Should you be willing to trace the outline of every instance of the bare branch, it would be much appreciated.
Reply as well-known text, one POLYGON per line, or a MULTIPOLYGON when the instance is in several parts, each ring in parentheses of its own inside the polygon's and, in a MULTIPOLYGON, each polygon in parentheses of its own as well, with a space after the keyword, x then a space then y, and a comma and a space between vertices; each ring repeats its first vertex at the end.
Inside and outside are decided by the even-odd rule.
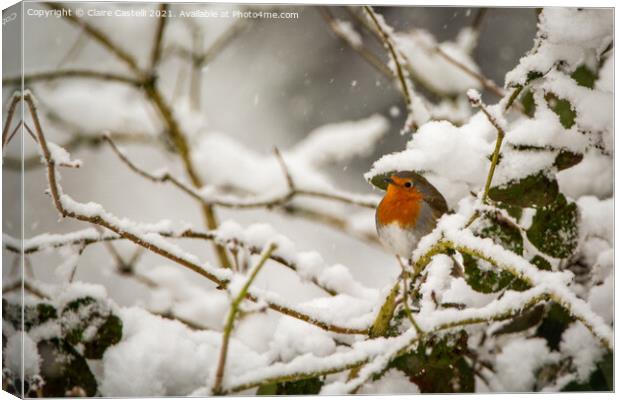
POLYGON ((322 17, 323 17, 333 33, 341 40, 345 43, 365 60, 379 72, 389 79, 393 79, 393 72, 386 66, 382 60, 373 53, 366 47, 362 45, 361 46, 354 43, 345 35, 340 30, 336 29, 336 21, 329 11, 327 7, 323 6, 319 6, 318 9, 322 17))
POLYGON ((276 148, 274 151, 285 176, 288 187, 288 191, 281 195, 270 197, 264 200, 246 199, 220 199, 205 195, 181 181, 167 172, 157 175, 145 171, 137 166, 131 161, 120 151, 111 138, 104 136, 104 140, 106 140, 120 159, 133 171, 144 178, 156 183, 162 183, 169 182, 182 191, 199 202, 203 204, 211 206, 215 205, 228 208, 270 208, 278 206, 284 206, 297 195, 327 199, 357 206, 374 209, 378 203, 371 201, 367 201, 342 194, 300 189, 296 187, 280 153, 276 148))
POLYGON ((161 55, 162 43, 165 26, 167 22, 168 17, 166 13, 168 9, 168 3, 161 3, 159 6, 159 12, 156 29, 153 47, 152 49, 150 61, 150 68, 152 72, 157 66, 159 62, 161 55))
POLYGON ((401 64, 401 58, 395 46, 389 33, 385 31, 381 25, 375 12, 370 6, 364 6, 364 9, 368 16, 374 24, 377 31, 380 33, 382 41, 389 51, 395 70, 398 81, 399 79, 401 91, 404 97, 405 102, 409 108, 412 104, 412 93, 410 93, 409 86, 406 81, 406 73, 404 68, 401 64))
MULTIPOLYGON (((97 225, 107 229, 126 239, 127 239, 152 252, 170 260, 195 272, 213 282, 222 290, 226 287, 231 276, 229 271, 221 271, 206 265, 201 265, 191 256, 172 249, 166 244, 161 243, 159 239, 143 235, 134 229, 125 228, 120 220, 104 211, 95 213, 89 212, 84 213, 80 211, 85 205, 75 202, 71 198, 63 194, 58 182, 57 172, 55 166, 55 161, 51 155, 36 112, 36 107, 29 92, 23 96, 33 119, 37 136, 47 170, 49 189, 54 205, 62 217, 67 217, 97 225), (69 209, 64 205, 69 204, 69 209)), ((270 309, 312 324, 326 330, 346 334, 366 334, 366 329, 339 326, 329 322, 322 321, 296 309, 273 300, 266 302, 270 309)), ((248 292, 246 296, 250 301, 259 301, 259 297, 255 293, 248 292)))
POLYGON ((474 95, 469 95, 471 104, 476 107, 479 107, 492 125, 497 129, 497 137, 495 147, 492 155, 491 162, 483 192, 482 202, 486 203, 488 198, 488 194, 496 167, 499 160, 499 156, 505 133, 502 127, 493 115, 489 112, 487 108, 481 100, 478 93, 474 95))
MULTIPOLYGON (((62 79, 94 79, 106 81, 112 81, 124 83, 134 86, 139 86, 142 82, 135 78, 113 73, 103 72, 91 70, 67 69, 65 70, 57 70, 45 72, 31 73, 23 75, 24 84, 29 84, 34 82, 51 81, 62 79)), ((22 81, 22 76, 3 79, 3 85, 20 85, 22 81)))
MULTIPOLYGON (((120 60, 124 62, 131 70, 139 75, 143 74, 134 58, 117 44, 112 41, 109 37, 97 28, 80 18, 72 14, 64 17, 74 24, 80 27, 89 35, 118 58, 120 60)), ((62 4, 56 3, 44 3, 50 8, 56 10, 62 10, 62 4)))
POLYGON ((17 92, 18 93, 14 93, 9 104, 6 119, 3 127, 2 136, 2 146, 4 147, 8 141, 9 130, 12 122, 17 105, 21 100, 21 93, 17 92))

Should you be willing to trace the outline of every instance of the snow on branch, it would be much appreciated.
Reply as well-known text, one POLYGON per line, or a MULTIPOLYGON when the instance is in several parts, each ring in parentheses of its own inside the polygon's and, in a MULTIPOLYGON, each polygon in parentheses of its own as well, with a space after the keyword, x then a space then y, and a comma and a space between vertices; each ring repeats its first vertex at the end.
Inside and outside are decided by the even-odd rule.
POLYGON ((555 272, 541 270, 513 252, 496 244, 490 239, 477 238, 470 230, 450 227, 450 219, 446 219, 431 236, 444 238, 436 242, 426 241, 419 246, 414 253, 414 259, 416 271, 422 271, 431 260, 434 255, 447 249, 451 249, 480 258, 526 282, 530 285, 559 303, 578 319, 608 348, 613 348, 613 332, 600 316, 593 312, 585 301, 579 298, 571 291, 567 287, 573 277, 569 271, 555 272))
POLYGON ((108 135, 103 138, 110 144, 117 155, 130 169, 139 175, 155 183, 162 183, 169 182, 193 198, 206 205, 215 205, 230 208, 268 208, 285 205, 296 196, 304 196, 320 198, 373 209, 377 205, 376 196, 351 195, 341 191, 324 192, 315 190, 298 189, 293 181, 281 155, 276 148, 274 152, 281 166, 288 188, 286 193, 275 195, 264 195, 251 198, 240 198, 236 196, 214 194, 217 190, 211 187, 204 187, 200 190, 195 189, 166 171, 162 171, 156 174, 146 172, 133 163, 116 145, 108 135))
POLYGON ((390 66, 396 79, 398 79, 400 86, 408 112, 408 116, 401 134, 417 130, 419 126, 429 121, 430 115, 423 100, 414 92, 413 85, 409 77, 407 68, 405 68, 406 62, 393 37, 393 30, 385 21, 382 15, 376 13, 371 6, 364 6, 364 10, 376 29, 381 34, 381 38, 390 55, 391 61, 390 66))
MULTIPOLYGON (((48 181, 50 193, 54 204, 61 216, 71 218, 101 226, 134 243, 166 258, 199 274, 221 287, 225 287, 235 275, 230 269, 215 268, 206 263, 202 263, 193 255, 166 240, 162 236, 155 233, 144 233, 139 226, 132 221, 121 219, 109 213, 100 205, 96 203, 81 203, 74 200, 68 195, 63 193, 62 189, 58 183, 58 177, 55 163, 40 124, 32 96, 28 93, 23 98, 29 109, 35 125, 35 131, 47 168, 48 181)), ((273 293, 265 291, 249 290, 245 297, 252 301, 265 301, 269 308, 280 313, 299 319, 329 331, 347 334, 363 334, 368 329, 358 322, 352 327, 342 326, 334 321, 323 321, 319 313, 311 313, 302 312, 273 293)))

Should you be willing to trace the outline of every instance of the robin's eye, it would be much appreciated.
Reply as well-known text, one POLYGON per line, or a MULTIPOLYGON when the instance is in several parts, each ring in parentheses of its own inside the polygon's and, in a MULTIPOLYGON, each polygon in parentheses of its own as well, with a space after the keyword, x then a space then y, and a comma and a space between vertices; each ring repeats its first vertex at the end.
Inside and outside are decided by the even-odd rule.
POLYGON ((407 188, 411 188, 413 186, 412 182, 409 181, 407 182, 403 185, 407 188))

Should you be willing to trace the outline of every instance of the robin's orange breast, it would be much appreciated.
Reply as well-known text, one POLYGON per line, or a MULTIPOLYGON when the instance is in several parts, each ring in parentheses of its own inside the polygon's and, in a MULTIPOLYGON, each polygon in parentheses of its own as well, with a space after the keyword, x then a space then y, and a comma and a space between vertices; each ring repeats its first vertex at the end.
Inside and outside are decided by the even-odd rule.
POLYGON ((378 224, 383 225, 388 225, 396 222, 401 228, 410 228, 414 227, 419 216, 422 203, 422 195, 415 190, 410 190, 405 193, 401 190, 394 188, 390 185, 385 196, 379 205, 376 212, 376 219, 378 224))

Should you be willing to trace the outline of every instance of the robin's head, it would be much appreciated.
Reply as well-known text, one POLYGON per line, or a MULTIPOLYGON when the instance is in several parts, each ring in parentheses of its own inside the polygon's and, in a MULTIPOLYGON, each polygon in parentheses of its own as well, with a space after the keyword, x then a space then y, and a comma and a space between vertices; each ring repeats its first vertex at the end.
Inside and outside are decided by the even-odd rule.
POLYGON ((417 184, 416 177, 414 174, 406 172, 400 172, 384 178, 385 182, 388 184, 386 196, 396 196, 413 197, 420 198, 422 195, 417 184))

